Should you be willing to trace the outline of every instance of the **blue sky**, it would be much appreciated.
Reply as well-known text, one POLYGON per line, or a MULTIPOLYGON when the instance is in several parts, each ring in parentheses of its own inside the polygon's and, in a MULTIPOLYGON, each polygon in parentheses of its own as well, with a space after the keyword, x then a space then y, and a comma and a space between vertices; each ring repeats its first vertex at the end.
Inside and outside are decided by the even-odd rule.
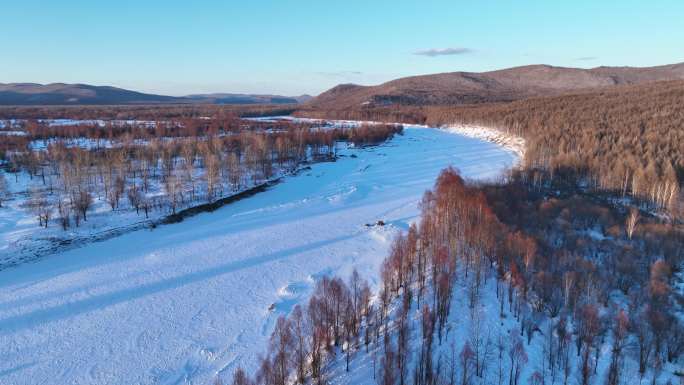
POLYGON ((684 61, 684 1, 576 0, 429 1, 333 0, 167 1, 94 1, 3 0, 0 12, 0 82, 74 82, 118 86, 143 91, 176 95, 207 92, 276 93, 290 95, 306 93, 316 94, 339 83, 375 84, 401 76, 452 71, 483 71, 520 65, 541 63, 577 67, 608 65, 650 66, 684 61))

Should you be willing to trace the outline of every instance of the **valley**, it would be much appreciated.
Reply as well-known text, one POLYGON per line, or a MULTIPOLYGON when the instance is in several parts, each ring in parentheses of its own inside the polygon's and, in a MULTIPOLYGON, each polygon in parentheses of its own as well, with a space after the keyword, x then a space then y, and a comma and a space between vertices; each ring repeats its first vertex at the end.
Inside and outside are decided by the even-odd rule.
POLYGON ((58 1, 25 0, 3 2, 0 65, 0 385, 684 385, 684 57, 683 0, 626 1, 343 1, 58 1))
POLYGON ((228 380, 239 364, 253 372, 278 315, 287 314, 295 304, 306 301, 317 279, 325 275, 349 275, 354 268, 377 287, 380 264, 396 232, 407 228, 419 214, 417 205, 424 190, 430 187, 440 170, 451 164, 469 178, 496 179, 519 159, 515 153, 497 145, 434 129, 406 127, 404 134, 376 147, 341 149, 337 162, 312 164, 311 169, 292 176, 267 191, 229 205, 211 213, 200 214, 181 223, 141 230, 53 255, 48 258, 0 272, 0 347, 2 379, 12 383, 29 376, 37 382, 174 384, 179 383, 210 383, 217 373, 228 380), (383 220, 384 226, 372 225, 383 220))

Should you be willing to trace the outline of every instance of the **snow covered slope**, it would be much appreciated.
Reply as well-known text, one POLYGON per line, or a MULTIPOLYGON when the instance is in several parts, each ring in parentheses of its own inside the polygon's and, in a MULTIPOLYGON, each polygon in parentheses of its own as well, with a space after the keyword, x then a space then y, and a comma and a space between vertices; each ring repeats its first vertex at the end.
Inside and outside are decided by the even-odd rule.
POLYGON ((417 203, 425 190, 431 187, 439 171, 450 164, 458 168, 465 177, 492 178, 516 161, 517 154, 494 144, 433 129, 407 128, 405 134, 380 147, 342 150, 339 162, 314 164, 311 170, 289 178, 270 190, 208 214, 202 214, 178 224, 134 232, 0 272, 0 384, 68 383, 73 384, 208 384, 220 372, 228 378, 239 363, 252 372, 278 315, 289 311, 297 303, 306 300, 317 278, 325 274, 348 275, 354 267, 374 283, 393 234, 399 229, 405 229, 418 214, 417 203), (383 220, 386 226, 365 226, 383 220))

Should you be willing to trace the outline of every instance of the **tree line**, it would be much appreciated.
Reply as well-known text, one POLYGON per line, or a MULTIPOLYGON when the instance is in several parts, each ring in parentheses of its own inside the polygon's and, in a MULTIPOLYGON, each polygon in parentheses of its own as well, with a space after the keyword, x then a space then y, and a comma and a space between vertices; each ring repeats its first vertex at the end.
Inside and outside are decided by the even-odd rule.
MULTIPOLYGON (((25 172, 31 180, 29 198, 24 204, 36 217, 40 225, 46 227, 55 219, 64 230, 85 221, 96 200, 106 202, 113 211, 132 210, 146 217, 154 210, 173 213, 198 201, 212 202, 217 198, 257 185, 272 178, 275 174, 292 172, 305 162, 335 159, 337 141, 346 141, 360 146, 378 144, 402 132, 403 128, 397 125, 379 125, 342 128, 323 128, 294 124, 269 124, 260 128, 216 135, 210 130, 187 131, 188 136, 167 137, 166 132, 146 136, 141 140, 133 140, 129 135, 111 136, 107 146, 72 145, 66 140, 53 138, 44 150, 28 146, 21 149, 14 149, 7 154, 5 168, 9 174, 14 174, 14 182, 19 183, 19 174, 25 172)), ((7 195, 7 178, 3 177, 1 187, 0 195, 7 195)), ((85 139, 97 137, 96 132, 85 139)))
POLYGON ((0 120, 17 119, 78 119, 82 120, 91 119, 120 120, 161 120, 181 118, 197 118, 201 117, 217 119, 230 115, 235 115, 243 117, 288 115, 294 111, 297 106, 291 105, 225 105, 203 104, 153 105, 143 105, 69 106, 0 106, 0 120))
MULTIPOLYGON (((153 139, 172 138, 188 138, 236 134, 245 131, 286 131, 294 129, 308 129, 321 125, 311 122, 296 122, 284 120, 266 121, 251 120, 247 122, 235 114, 226 114, 216 117, 188 117, 149 121, 139 119, 127 120, 77 120, 62 122, 56 124, 48 119, 15 120, 11 123, 5 122, 7 131, 20 131, 22 135, 6 135, 0 149, 5 155, 13 151, 25 151, 30 143, 38 141, 75 140, 89 139, 94 141, 127 142, 135 140, 144 141, 153 139)), ((0 159, 6 159, 3 155, 0 159)))

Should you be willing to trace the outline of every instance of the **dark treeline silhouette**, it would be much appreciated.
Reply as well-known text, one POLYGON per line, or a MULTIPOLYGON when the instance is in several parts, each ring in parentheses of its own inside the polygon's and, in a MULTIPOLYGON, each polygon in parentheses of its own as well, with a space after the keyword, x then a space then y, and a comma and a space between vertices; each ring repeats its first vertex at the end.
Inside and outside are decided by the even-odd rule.
POLYGON ((674 210, 681 199, 679 195, 684 178, 684 81, 672 81, 633 86, 616 87, 564 96, 526 99, 514 102, 464 106, 433 106, 419 107, 399 106, 318 111, 302 109, 297 114, 316 117, 386 121, 435 125, 456 124, 473 124, 496 128, 526 139, 525 163, 528 167, 544 169, 549 177, 566 179, 596 190, 616 192, 622 195, 629 194, 656 208, 674 210))
POLYGON ((379 384, 395 385, 470 384, 473 378, 496 379, 493 383, 516 385, 527 366, 542 368, 533 372, 528 382, 533 384, 578 382, 583 385, 596 384, 620 385, 625 380, 626 360, 637 363, 637 373, 655 385, 665 363, 675 363, 684 351, 684 326, 676 313, 683 300, 673 287, 673 269, 684 261, 684 232, 682 228, 634 210, 625 211, 583 195, 563 194, 555 197, 553 191, 538 188, 531 171, 513 171, 505 183, 476 186, 467 184, 454 169, 444 169, 432 190, 423 195, 421 221, 395 239, 380 271, 382 282, 372 301, 367 284, 354 273, 347 284, 339 278, 323 278, 318 284, 306 310, 298 307, 287 317, 280 317, 259 370, 251 376, 238 368, 233 384, 282 385, 293 382, 323 384, 327 379, 325 362, 343 353, 347 372, 351 356, 369 351, 369 345, 382 356, 373 358, 373 374, 379 384), (458 317, 470 317, 471 335, 456 341, 446 326, 458 282, 464 288, 468 306, 473 309, 480 300, 486 282, 494 278, 500 319, 511 315, 519 327, 497 338, 484 337, 478 312, 459 312, 458 317), (441 345, 452 346, 450 364, 438 363, 434 356, 441 345), (543 353, 530 362, 526 350, 535 337, 543 353), (597 377, 600 359, 608 363, 601 373, 605 378, 597 377), (417 322, 410 322, 415 313, 421 314, 417 322))
POLYGON ((178 105, 100 106, 0 106, 0 120, 15 119, 86 119, 129 120, 133 119, 144 120, 159 120, 177 118, 197 118, 201 117, 220 118, 226 115, 237 115, 245 117, 284 115, 292 113, 295 109, 295 105, 224 105, 202 104, 182 104, 178 105))

